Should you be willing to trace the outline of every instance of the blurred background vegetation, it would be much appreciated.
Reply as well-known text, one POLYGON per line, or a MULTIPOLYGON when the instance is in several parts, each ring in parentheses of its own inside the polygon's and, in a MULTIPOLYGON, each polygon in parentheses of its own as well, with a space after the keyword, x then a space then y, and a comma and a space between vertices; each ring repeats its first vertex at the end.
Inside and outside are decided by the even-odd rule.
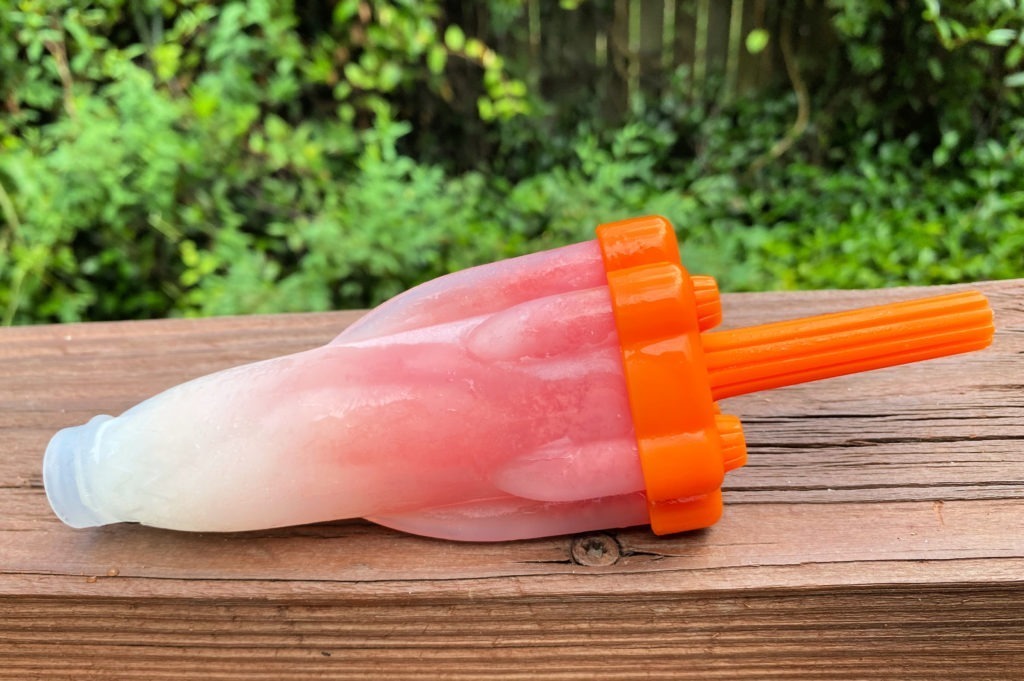
POLYGON ((724 289, 868 287, 1024 276, 1024 3, 1019 0, 479 0, 95 0, 13 0, 0 10, 0 322, 5 324, 364 307, 453 269, 590 238, 595 224, 632 215, 660 212, 677 224, 689 268, 717 275, 724 289))

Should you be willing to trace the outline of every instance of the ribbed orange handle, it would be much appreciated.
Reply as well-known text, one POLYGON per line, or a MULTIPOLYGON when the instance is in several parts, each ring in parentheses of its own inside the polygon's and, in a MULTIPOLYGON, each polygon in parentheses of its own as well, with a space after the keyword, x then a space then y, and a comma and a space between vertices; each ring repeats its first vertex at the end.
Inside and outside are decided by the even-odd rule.
POLYGON ((994 333, 992 312, 985 297, 980 292, 970 291, 734 330, 704 333, 701 339, 714 400, 762 390, 981 349, 990 344, 994 333))

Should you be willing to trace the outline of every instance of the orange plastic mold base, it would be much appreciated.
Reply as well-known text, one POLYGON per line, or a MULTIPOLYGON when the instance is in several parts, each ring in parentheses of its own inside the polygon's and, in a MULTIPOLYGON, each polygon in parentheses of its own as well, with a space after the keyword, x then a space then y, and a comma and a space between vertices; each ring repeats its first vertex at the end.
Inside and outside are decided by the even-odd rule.
POLYGON ((969 291, 727 331, 705 333, 722 320, 718 288, 713 278, 689 275, 681 265, 674 230, 663 217, 642 217, 599 226, 597 232, 603 255, 623 357, 630 404, 645 484, 652 530, 659 535, 714 525, 722 513, 721 486, 725 473, 746 463, 746 448, 739 418, 721 414, 715 400, 741 394, 981 349, 991 344, 994 330, 991 308, 982 293, 969 291))
POLYGON ((654 533, 663 534, 708 527, 716 522, 722 514, 721 486, 725 472, 745 464, 746 450, 739 418, 721 414, 713 400, 700 335, 721 322, 721 306, 717 285, 713 277, 690 276, 681 265, 675 233, 668 221, 660 217, 643 217, 602 225, 597 230, 605 265, 624 362, 629 398, 646 489, 651 525, 654 533))

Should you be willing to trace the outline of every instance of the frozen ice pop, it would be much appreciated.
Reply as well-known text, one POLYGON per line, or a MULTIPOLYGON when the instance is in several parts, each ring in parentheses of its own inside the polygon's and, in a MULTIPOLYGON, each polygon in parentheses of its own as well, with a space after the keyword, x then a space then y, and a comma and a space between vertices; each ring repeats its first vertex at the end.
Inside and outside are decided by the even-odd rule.
POLYGON ((126 411, 56 433, 44 454, 44 483, 52 508, 65 523, 80 528, 123 522, 194 531, 239 531, 358 517, 407 532, 460 540, 518 539, 650 523, 658 534, 708 527, 720 518, 723 475, 747 460, 740 420, 720 413, 716 401, 733 395, 984 348, 993 336, 992 312, 981 293, 971 292, 731 331, 710 331, 722 318, 715 280, 688 274, 681 265, 673 228, 661 217, 644 217, 600 226, 596 240, 470 269, 428 282, 380 306, 321 348, 217 372, 167 390, 126 411))

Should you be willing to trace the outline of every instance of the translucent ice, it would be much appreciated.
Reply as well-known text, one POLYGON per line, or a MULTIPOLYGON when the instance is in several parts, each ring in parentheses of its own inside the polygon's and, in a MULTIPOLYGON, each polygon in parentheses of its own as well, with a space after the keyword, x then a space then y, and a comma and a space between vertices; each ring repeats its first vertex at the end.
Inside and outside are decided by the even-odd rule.
POLYGON ((423 534, 473 540, 507 539, 644 523, 646 518, 643 486, 615 326, 599 247, 590 242, 468 270, 429 282, 381 306, 323 348, 221 371, 170 389, 113 418, 99 416, 87 425, 60 431, 46 452, 45 479, 52 505, 66 523, 80 527, 123 521, 184 530, 243 530, 356 517, 423 534))

